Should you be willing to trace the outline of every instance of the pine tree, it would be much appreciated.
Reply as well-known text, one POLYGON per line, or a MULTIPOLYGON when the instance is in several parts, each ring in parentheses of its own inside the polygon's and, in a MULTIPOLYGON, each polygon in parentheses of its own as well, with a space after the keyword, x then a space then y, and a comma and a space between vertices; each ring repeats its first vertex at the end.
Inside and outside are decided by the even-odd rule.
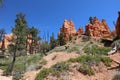
MULTIPOLYGON (((26 37, 28 32, 26 31, 28 30, 27 23, 25 19, 25 15, 22 13, 20 13, 16 15, 17 19, 15 21, 15 27, 12 28, 12 31, 15 36, 16 36, 16 39, 14 43, 15 43, 16 49, 19 53, 20 52, 19 56, 20 55, 22 54, 22 51, 26 51, 26 40, 27 38, 26 37)), ((25 52, 25 54, 26 54, 26 53, 25 52)))
POLYGON ((9 70, 9 73, 11 73, 13 69, 14 64, 16 60, 16 56, 19 55, 26 55, 26 40, 27 38, 26 37, 28 32, 27 31, 27 27, 28 29, 27 24, 27 23, 25 19, 25 15, 22 13, 20 13, 16 15, 17 19, 15 21, 15 25, 12 29, 12 33, 15 35, 15 39, 13 43, 15 44, 10 44, 9 47, 9 49, 8 49, 10 53, 13 53, 13 60, 9 70))

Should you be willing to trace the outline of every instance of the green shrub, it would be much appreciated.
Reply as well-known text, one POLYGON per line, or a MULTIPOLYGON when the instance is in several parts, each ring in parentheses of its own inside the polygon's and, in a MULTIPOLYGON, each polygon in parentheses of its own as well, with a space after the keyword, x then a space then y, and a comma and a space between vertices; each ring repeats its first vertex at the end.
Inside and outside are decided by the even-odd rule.
POLYGON ((69 47, 67 50, 67 52, 71 53, 72 52, 78 52, 79 54, 80 50, 79 52, 79 47, 77 46, 73 46, 75 47, 69 47))
POLYGON ((7 58, 2 58, 0 61, 0 69, 5 70, 6 70, 12 60, 13 59, 7 58))
POLYGON ((85 49, 83 49, 85 53, 95 55, 97 54, 102 55, 106 55, 110 50, 110 48, 104 47, 100 47, 94 44, 88 44, 88 45, 83 48, 85 49))
POLYGON ((111 66, 111 62, 112 60, 108 57, 97 55, 83 55, 81 56, 76 58, 72 58, 67 61, 70 62, 77 62, 83 65, 80 66, 80 72, 85 73, 83 74, 94 75, 94 71, 92 70, 91 66, 96 65, 96 66, 101 62, 103 62, 106 66, 110 67, 108 66, 111 66))
POLYGON ((100 62, 100 58, 95 56, 89 55, 85 55, 81 56, 77 58, 73 58, 69 59, 69 62, 80 62, 78 63, 82 64, 79 69, 80 72, 86 75, 86 74, 90 75, 94 75, 94 71, 92 70, 91 66, 94 65, 98 64, 100 62))
POLYGON ((84 63, 89 65, 94 64, 92 65, 96 65, 101 61, 101 57, 99 56, 87 55, 83 55, 81 56, 76 58, 72 58, 68 60, 71 62, 75 62, 84 63))
POLYGON ((95 74, 92 68, 89 66, 85 64, 82 64, 79 69, 80 73, 81 71, 85 76, 86 74, 90 75, 90 76, 95 74))
POLYGON ((41 54, 35 54, 28 56, 26 62, 28 63, 26 64, 36 63, 40 60, 42 59, 43 55, 41 54))
POLYGON ((20 80, 22 77, 22 73, 19 71, 15 71, 13 74, 13 80, 20 80))
POLYGON ((47 64, 47 61, 44 59, 40 59, 42 60, 38 63, 41 65, 43 65, 47 64))
POLYGON ((106 66, 110 67, 111 65, 112 60, 108 57, 102 57, 102 61, 106 66))
POLYGON ((60 76, 60 73, 65 71, 69 70, 69 64, 66 62, 58 62, 58 63, 54 65, 50 68, 52 68, 52 75, 59 76, 60 76))
MULTIPOLYGON (((16 60, 14 65, 13 72, 14 74, 17 70, 18 71, 21 73, 25 72, 27 70, 33 69, 32 70, 37 68, 40 66, 38 65, 37 65, 40 59, 42 59, 43 56, 40 54, 33 54, 35 55, 25 56, 16 57, 16 60)), ((0 66, 0 69, 3 69, 4 71, 4 75, 9 75, 10 73, 10 68, 12 60, 12 58, 10 57, 6 58, 5 58, 1 60, 0 59, 0 64, 2 64, 2 66, 0 66)), ((18 74, 14 75, 17 76, 17 75, 18 74)))
POLYGON ((44 78, 45 78, 51 73, 51 69, 47 68, 45 68, 41 70, 37 75, 35 79, 36 80, 44 80, 44 78))
POLYGON ((14 71, 20 70, 18 71, 24 72, 26 67, 24 63, 22 63, 16 62, 14 66, 14 71))
POLYGON ((61 72, 69 69, 69 64, 66 62, 60 62, 56 63, 56 64, 52 66, 52 70, 53 69, 57 70, 61 72))
POLYGON ((36 70, 42 68, 36 64, 32 63, 30 65, 26 67, 26 71, 36 70))

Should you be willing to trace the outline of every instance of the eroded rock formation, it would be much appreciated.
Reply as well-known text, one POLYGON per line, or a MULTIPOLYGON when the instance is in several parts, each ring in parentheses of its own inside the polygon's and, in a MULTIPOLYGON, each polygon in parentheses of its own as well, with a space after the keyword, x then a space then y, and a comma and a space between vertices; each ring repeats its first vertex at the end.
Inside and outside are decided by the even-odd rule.
POLYGON ((64 35, 64 39, 67 41, 69 41, 69 36, 75 36, 76 34, 76 30, 72 21, 72 20, 67 21, 69 20, 65 20, 62 27, 60 29, 60 33, 61 31, 64 35))
POLYGON ((116 25, 116 33, 119 38, 120 36, 120 12, 118 12, 118 17, 116 25))
POLYGON ((58 38, 60 34, 61 31, 64 35, 64 37, 65 41, 69 41, 69 37, 72 36, 76 36, 84 33, 84 31, 82 27, 79 28, 77 32, 74 25, 75 24, 71 21, 73 20, 65 20, 61 28, 60 27, 60 32, 58 34, 58 38))
POLYGON ((93 19, 93 24, 90 24, 90 23, 86 25, 86 29, 85 34, 92 37, 109 37, 111 34, 110 30, 105 20, 104 19, 100 22, 95 16, 93 19))

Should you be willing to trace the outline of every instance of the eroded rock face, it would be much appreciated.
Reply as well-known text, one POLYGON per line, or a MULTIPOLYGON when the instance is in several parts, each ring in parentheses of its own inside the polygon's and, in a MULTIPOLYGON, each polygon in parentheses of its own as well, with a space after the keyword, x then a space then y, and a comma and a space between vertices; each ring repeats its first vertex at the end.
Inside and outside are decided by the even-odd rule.
POLYGON ((90 23, 86 25, 86 29, 85 34, 92 37, 109 37, 111 34, 110 30, 105 20, 104 19, 100 22, 96 17, 94 17, 93 22, 93 24, 90 24, 90 23))
POLYGON ((120 36, 120 12, 118 12, 118 17, 116 25, 116 33, 119 38, 120 36))
POLYGON ((72 35, 70 36, 75 36, 76 34, 76 30, 72 21, 72 20, 67 21, 69 20, 65 20, 62 27, 60 29, 60 33, 61 31, 64 35, 64 39, 67 41, 69 41, 69 36, 72 35))

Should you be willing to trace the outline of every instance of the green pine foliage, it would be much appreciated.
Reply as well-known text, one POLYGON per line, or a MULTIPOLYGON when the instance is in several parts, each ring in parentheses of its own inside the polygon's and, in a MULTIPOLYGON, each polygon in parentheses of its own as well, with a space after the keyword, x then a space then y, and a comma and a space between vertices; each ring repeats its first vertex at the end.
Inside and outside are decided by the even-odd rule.
MULTIPOLYGON (((12 29, 13 34, 17 37, 16 38, 14 41, 16 49, 16 53, 17 51, 20 52, 21 55, 23 50, 26 51, 26 41, 27 37, 26 39, 27 33, 27 28, 28 30, 27 21, 25 19, 25 15, 22 13, 20 13, 16 15, 17 19, 15 21, 15 25, 12 29)), ((24 54, 26 54, 25 52, 24 54)))
POLYGON ((60 32, 59 39, 58 38, 60 46, 67 44, 66 43, 65 39, 64 38, 64 33, 62 32, 60 32))

